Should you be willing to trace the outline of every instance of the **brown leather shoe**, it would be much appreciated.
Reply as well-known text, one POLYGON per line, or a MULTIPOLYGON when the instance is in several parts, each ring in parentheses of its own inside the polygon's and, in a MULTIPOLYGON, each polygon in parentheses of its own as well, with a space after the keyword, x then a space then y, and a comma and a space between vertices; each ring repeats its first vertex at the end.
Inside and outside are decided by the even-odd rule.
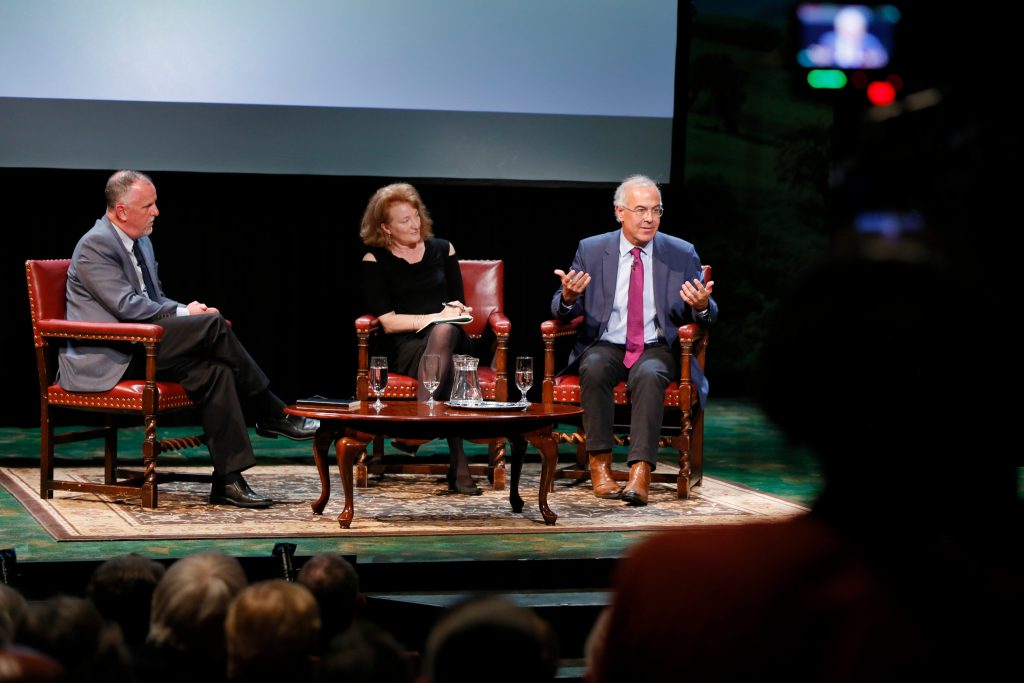
POLYGON ((651 479, 651 472, 650 463, 643 461, 634 461, 630 468, 629 478, 626 486, 623 490, 621 496, 628 504, 635 506, 641 506, 646 505, 648 501, 649 487, 651 479))
POLYGON ((619 485, 614 480, 611 467, 612 459, 611 452, 600 454, 589 454, 589 464, 593 490, 596 497, 603 499, 615 499, 619 498, 621 490, 619 485))

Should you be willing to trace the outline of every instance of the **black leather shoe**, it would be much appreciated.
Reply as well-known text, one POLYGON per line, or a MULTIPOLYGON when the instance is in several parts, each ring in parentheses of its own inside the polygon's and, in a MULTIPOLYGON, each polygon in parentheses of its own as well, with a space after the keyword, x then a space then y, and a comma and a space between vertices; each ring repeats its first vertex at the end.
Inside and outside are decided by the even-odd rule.
POLYGON ((257 421, 255 430, 258 435, 269 438, 276 438, 280 436, 299 441, 313 439, 319 426, 319 420, 288 414, 284 414, 274 418, 257 421))
POLYGON ((274 504, 271 499, 255 493, 249 486, 245 480, 241 478, 230 484, 215 481, 212 486, 209 500, 210 504, 223 504, 249 508, 263 508, 274 504))

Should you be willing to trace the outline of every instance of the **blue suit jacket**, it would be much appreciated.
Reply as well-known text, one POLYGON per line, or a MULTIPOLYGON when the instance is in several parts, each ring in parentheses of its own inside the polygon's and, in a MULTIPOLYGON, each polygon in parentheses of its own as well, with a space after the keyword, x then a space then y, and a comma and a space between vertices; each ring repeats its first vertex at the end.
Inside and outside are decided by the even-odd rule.
MULTIPOLYGON (((158 291, 153 299, 145 296, 130 257, 110 219, 103 215, 79 241, 73 253, 68 273, 66 291, 66 319, 99 322, 150 322, 160 318, 175 315, 179 303, 165 296, 161 289, 152 244, 147 236, 138 240, 158 291)), ((79 341, 70 341, 59 353, 58 383, 69 391, 107 391, 120 381, 131 359, 131 354, 120 348, 79 341)))
MULTIPOLYGON (((583 314, 584 320, 569 359, 571 368, 586 349, 601 338, 606 329, 614 300, 619 256, 620 229, 580 240, 571 268, 589 273, 593 280, 567 312, 561 305, 561 287, 556 291, 551 301, 551 313, 560 320, 569 320, 583 314)), ((675 347, 678 342, 678 326, 688 323, 710 324, 718 318, 718 306, 712 297, 709 303, 710 312, 704 321, 699 320, 679 295, 683 281, 695 279, 703 281, 701 263, 693 244, 676 237, 658 232, 652 241, 652 264, 657 324, 667 343, 675 347)), ((708 392, 708 381, 694 358, 691 368, 691 376, 698 389, 701 405, 706 403, 708 392)))

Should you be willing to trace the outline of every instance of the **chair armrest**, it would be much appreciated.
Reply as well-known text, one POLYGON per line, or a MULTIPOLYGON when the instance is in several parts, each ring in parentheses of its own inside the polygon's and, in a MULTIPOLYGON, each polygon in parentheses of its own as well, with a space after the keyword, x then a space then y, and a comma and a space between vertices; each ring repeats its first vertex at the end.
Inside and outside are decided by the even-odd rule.
POLYGON ((491 312, 486 322, 495 335, 508 336, 511 330, 511 323, 508 317, 503 312, 495 310, 491 312))
POLYGON ((544 349, 543 377, 542 386, 542 398, 544 402, 552 402, 554 394, 554 382, 556 358, 555 354, 556 340, 560 338, 575 337, 578 333, 578 329, 585 318, 581 315, 576 317, 569 321, 562 321, 555 319, 544 320, 540 326, 544 349))
POLYGON ((370 395, 368 378, 370 337, 373 333, 383 332, 382 327, 377 317, 367 314, 359 317, 354 321, 357 340, 356 399, 365 400, 370 395))
POLYGON ((697 340, 704 336, 706 330, 696 323, 690 323, 679 327, 678 332, 679 340, 692 342, 697 340))
POLYGON ((495 373, 495 399, 501 401, 508 401, 508 372, 507 357, 508 341, 511 329, 511 323, 508 317, 500 310, 494 310, 488 315, 487 326, 493 332, 495 345, 492 363, 495 373))
POLYGON ((380 329, 379 319, 375 316, 371 315, 363 315, 355 320, 355 329, 357 333, 367 333, 377 331, 380 329))
POLYGON ((164 331, 161 325, 150 323, 128 323, 108 322, 72 321, 61 319, 42 319, 37 322, 37 326, 40 336, 47 337, 86 339, 108 341, 136 342, 141 343, 159 341, 164 331))
POLYGON ((545 339, 550 338, 572 335, 578 333, 578 328, 582 323, 585 318, 581 315, 567 322, 565 322, 555 319, 543 321, 540 326, 542 335, 545 339))

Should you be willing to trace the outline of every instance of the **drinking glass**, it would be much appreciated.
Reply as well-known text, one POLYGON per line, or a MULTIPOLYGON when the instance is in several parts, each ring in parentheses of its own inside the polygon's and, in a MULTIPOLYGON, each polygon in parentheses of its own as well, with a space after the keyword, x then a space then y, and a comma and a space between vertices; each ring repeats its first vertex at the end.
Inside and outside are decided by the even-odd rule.
POLYGON ((433 399, 433 392, 438 388, 440 381, 440 356, 437 354, 427 354, 422 357, 421 372, 421 380, 429 395, 426 405, 431 408, 435 406, 437 402, 433 399))
POLYGON ((526 393, 532 386, 533 382, 533 361, 532 357, 516 357, 515 378, 516 384, 521 393, 520 403, 527 404, 526 393))
POLYGON ((388 371, 387 358, 384 356, 373 356, 370 361, 369 374, 370 387, 376 396, 376 401, 371 405, 374 409, 379 411, 384 405, 380 399, 388 384, 388 371))

